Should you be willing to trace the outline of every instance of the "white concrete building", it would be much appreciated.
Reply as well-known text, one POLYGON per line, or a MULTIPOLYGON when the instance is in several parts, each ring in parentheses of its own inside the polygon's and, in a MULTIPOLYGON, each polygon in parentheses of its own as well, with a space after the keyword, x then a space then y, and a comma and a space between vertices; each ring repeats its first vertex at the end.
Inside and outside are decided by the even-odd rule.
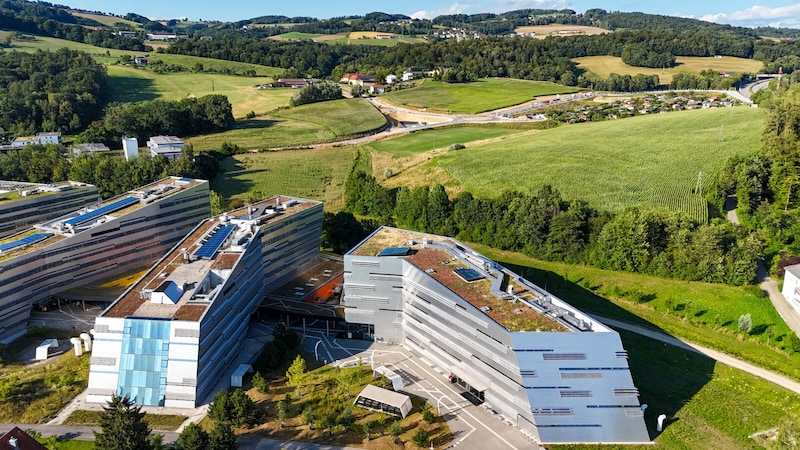
POLYGON ((137 404, 184 408, 193 408, 206 399, 221 380, 236 372, 231 365, 246 335, 249 319, 266 294, 314 265, 319 254, 323 212, 321 202, 287 197, 276 197, 204 221, 176 245, 141 278, 96 319, 94 348, 90 364, 87 401, 105 403, 115 394, 128 396, 137 404))
POLYGON ((182 140, 174 136, 153 136, 146 143, 150 150, 151 156, 155 156, 162 155, 171 161, 179 158, 185 145, 182 140))
POLYGON ((542 443, 645 443, 650 441, 638 396, 628 365, 627 354, 617 333, 563 301, 454 239, 382 227, 345 255, 344 296, 345 319, 350 324, 361 324, 363 333, 380 342, 402 344, 413 353, 434 364, 464 390, 463 395, 475 404, 483 403, 508 425, 519 427, 521 432, 542 443))
POLYGON ((8 342, 25 333, 31 307, 35 304, 45 303, 60 292, 150 265, 210 213, 208 181, 170 177, 92 206, 83 208, 15 234, 0 241, 0 342, 8 342))

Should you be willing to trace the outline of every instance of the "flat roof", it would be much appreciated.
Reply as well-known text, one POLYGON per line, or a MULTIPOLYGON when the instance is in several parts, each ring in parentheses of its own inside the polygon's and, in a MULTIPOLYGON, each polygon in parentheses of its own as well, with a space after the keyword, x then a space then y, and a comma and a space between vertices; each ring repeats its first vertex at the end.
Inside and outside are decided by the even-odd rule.
POLYGON ((0 205, 7 203, 28 199, 35 197, 54 194, 60 192, 75 189, 82 189, 93 188, 94 186, 90 184, 78 182, 66 181, 48 184, 11 181, 0 181, 0 205))
POLYGON ((352 256, 391 257, 404 259, 444 286, 510 332, 539 331, 543 332, 592 331, 608 330, 594 321, 582 312, 537 286, 452 238, 387 227, 381 227, 346 255, 352 256), (384 249, 409 248, 408 255, 380 256, 384 249))
POLYGON ((199 321, 209 306, 216 298, 231 272, 253 240, 255 226, 265 224, 299 212, 319 204, 321 202, 288 197, 274 197, 203 221, 106 310, 101 316, 119 318, 133 316, 192 321, 199 321), (181 290, 180 298, 174 303, 164 304, 151 302, 152 294, 167 281, 173 281, 181 290))
POLYGON ((46 233, 48 237, 2 252, 0 259, 5 259, 24 255, 36 249, 47 246, 99 225, 98 220, 102 217, 120 217, 134 211, 151 202, 167 197, 190 187, 207 181, 173 177, 169 177, 158 181, 92 206, 85 207, 50 221, 35 226, 16 234, 0 240, 0 245, 11 243, 35 234, 46 233))

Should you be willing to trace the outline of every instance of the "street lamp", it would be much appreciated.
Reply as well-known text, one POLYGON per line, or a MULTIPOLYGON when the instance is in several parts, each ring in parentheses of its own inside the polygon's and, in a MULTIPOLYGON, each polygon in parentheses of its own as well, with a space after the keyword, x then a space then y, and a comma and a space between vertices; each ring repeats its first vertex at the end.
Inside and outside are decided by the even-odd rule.
POLYGON ((315 359, 317 361, 319 360, 318 356, 317 349, 319 345, 322 341, 320 340, 318 340, 314 347, 315 359))

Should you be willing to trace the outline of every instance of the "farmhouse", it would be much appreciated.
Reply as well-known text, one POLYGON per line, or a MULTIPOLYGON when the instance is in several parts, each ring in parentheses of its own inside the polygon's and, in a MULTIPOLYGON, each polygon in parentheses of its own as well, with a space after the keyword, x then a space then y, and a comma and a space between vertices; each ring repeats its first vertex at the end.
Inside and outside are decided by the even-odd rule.
POLYGON ((139 65, 147 65, 149 61, 147 56, 136 56, 134 59, 134 64, 139 65))
POLYGON ((133 31, 119 31, 115 33, 118 36, 128 38, 134 38, 137 36, 137 32, 133 31))
POLYGON ((627 354, 617 333, 569 304, 454 239, 382 226, 345 255, 344 294, 342 300, 346 321, 351 325, 360 324, 362 334, 381 342, 399 344, 435 365, 463 390, 463 396, 476 404, 483 404, 506 424, 542 443, 645 443, 650 441, 635 386, 628 365, 627 354))
POLYGON ((258 85, 258 89, 279 88, 301 88, 313 84, 314 80, 310 79, 300 78, 280 78, 274 82, 258 85))
POLYGON ((179 158, 185 145, 182 140, 174 136, 153 136, 147 141, 147 145, 150 150, 152 156, 156 156, 161 155, 165 156, 168 160, 172 161, 179 158))
POLYGON ((160 257, 210 212, 208 181, 170 177, 100 203, 82 208, 14 234, 0 241, 0 341, 9 342, 25 333, 32 305, 44 303, 59 292, 149 265, 160 257))
POLYGON ((383 94, 389 86, 381 84, 375 84, 370 86, 369 91, 370 94, 383 94))
POLYGON ((340 83, 345 83, 350 85, 369 86, 375 83, 375 79, 374 76, 357 73, 347 73, 340 79, 340 83))
POLYGON ((249 320, 266 294, 316 264, 319 254, 323 210, 321 202, 288 197, 275 197, 200 222, 178 242, 142 277, 95 320, 95 345, 90 365, 87 402, 105 403, 115 394, 127 395, 138 404, 183 408, 193 408, 211 394, 232 363, 245 339, 249 320))
POLYGON ((386 84, 390 84, 388 85, 394 84, 398 82, 398 78, 397 76, 393 74, 390 74, 386 76, 385 80, 386 84))

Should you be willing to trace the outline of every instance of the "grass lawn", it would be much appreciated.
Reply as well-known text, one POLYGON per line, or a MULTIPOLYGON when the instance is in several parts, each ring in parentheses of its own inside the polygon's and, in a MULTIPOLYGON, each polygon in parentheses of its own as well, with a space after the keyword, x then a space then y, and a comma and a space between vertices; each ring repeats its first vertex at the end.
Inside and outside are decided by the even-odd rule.
POLYGON ((394 138, 372 142, 368 146, 377 152, 388 153, 396 157, 407 157, 422 152, 440 148, 445 148, 454 143, 465 143, 515 134, 524 131, 524 129, 516 128, 499 127, 490 125, 469 125, 471 126, 428 129, 410 133, 394 138))
POLYGON ((313 143, 336 140, 378 129, 385 124, 386 118, 365 99, 343 99, 312 104, 281 110, 263 117, 249 120, 239 121, 233 129, 224 132, 199 136, 187 139, 198 150, 218 149, 224 141, 248 149, 265 149, 308 145, 313 143))
POLYGON ((37 329, 18 339, 10 346, 0 346, 0 413, 0 423, 27 423, 32 424, 45 423, 53 417, 65 402, 70 400, 86 388, 88 379, 89 353, 76 358, 67 339, 76 335, 73 331, 41 330, 37 329), (36 346, 46 338, 56 338, 61 341, 61 345, 70 347, 65 353, 50 358, 46 361, 31 365, 19 359, 22 351, 36 346))
POLYGON ((429 108, 457 113, 474 114, 520 104, 539 96, 578 92, 579 88, 569 87, 552 83, 511 79, 492 79, 480 79, 471 83, 458 83, 450 84, 427 79, 420 85, 414 88, 389 92, 381 96, 385 99, 396 104, 422 108, 429 108))
POLYGON ((272 78, 260 77, 255 78, 220 74, 183 72, 160 74, 151 71, 128 66, 110 65, 108 69, 109 75, 108 83, 113 101, 127 102, 158 99, 177 100, 191 96, 200 97, 211 94, 225 95, 232 104, 234 117, 243 118, 250 111, 262 114, 288 104, 294 92, 287 89, 257 89, 255 85, 272 81, 272 78))
POLYGON ((289 195, 325 201, 325 209, 340 209, 344 204, 344 184, 353 166, 355 151, 353 147, 338 147, 334 148, 303 150, 289 150, 274 152, 252 153, 236 155, 223 161, 222 172, 212 181, 212 188, 227 200, 235 198, 247 201, 265 198, 275 195, 289 195))
POLYGON ((323 34, 316 34, 296 32, 289 32, 276 36, 284 40, 295 39, 303 39, 312 40, 318 37, 323 36, 323 34))
MULTIPOLYGON (((174 431, 188 418, 184 415, 164 414, 148 414, 146 413, 143 420, 148 423, 152 430, 157 431, 174 431)), ((75 410, 64 422, 65 425, 74 425, 99 426, 100 422, 100 415, 101 411, 75 410)))
POLYGON ((698 182, 698 173, 702 173, 702 194, 708 193, 719 171, 729 156, 759 150, 765 112, 759 109, 738 107, 680 112, 633 117, 625 119, 564 126, 528 135, 507 138, 501 142, 491 143, 437 156, 432 162, 445 170, 467 190, 477 196, 494 197, 506 190, 532 191, 547 183, 561 192, 564 198, 587 200, 592 207, 602 210, 617 211, 632 206, 648 209, 683 211, 701 221, 708 215, 704 196, 692 193, 698 182))
POLYGON ((102 14, 97 14, 74 11, 69 11, 70 14, 74 16, 81 17, 89 19, 94 20, 105 25, 109 27, 113 27, 117 23, 123 23, 136 29, 141 29, 141 24, 118 17, 110 16, 102 14))
POLYGON ((268 393, 263 395, 251 388, 247 393, 259 407, 267 409, 267 423, 245 430, 239 430, 251 437, 261 436, 273 439, 302 441, 337 446, 359 447, 369 449, 416 448, 411 439, 418 428, 424 428, 440 450, 445 447, 441 443, 450 443, 453 437, 445 422, 437 416, 432 424, 423 420, 421 410, 425 403, 423 399, 412 397, 413 409, 405 418, 396 420, 402 429, 399 439, 406 444, 394 444, 388 428, 395 420, 393 416, 353 406, 354 399, 366 384, 380 384, 380 380, 373 379, 371 368, 367 365, 362 367, 338 368, 323 366, 307 372, 299 392, 303 395, 298 399, 294 386, 287 386, 284 376, 271 382, 268 393), (291 400, 284 426, 278 421, 277 402, 284 401, 288 395, 291 400), (301 413, 308 408, 314 411, 313 427, 308 425, 301 413), (339 423, 331 432, 323 423, 329 414, 339 423), (341 424, 344 414, 348 409, 352 414, 354 423, 348 427, 341 424), (369 441, 361 426, 367 422, 372 423, 369 441), (375 422, 381 415, 385 421, 383 427, 375 422))
POLYGON ((717 71, 746 72, 758 72, 764 64, 760 61, 751 59, 726 56, 722 58, 706 57, 686 57, 682 56, 676 57, 677 66, 671 68, 659 69, 630 66, 622 62, 621 57, 607 56, 592 56, 571 59, 580 66, 579 67, 602 77, 608 77, 611 73, 635 75, 635 74, 658 75, 661 84, 669 84, 676 73, 683 72, 693 72, 698 73, 703 70, 710 69, 717 71))
POLYGON ((764 294, 756 287, 739 287, 699 282, 690 282, 560 263, 539 261, 517 253, 496 250, 476 244, 475 249, 496 260, 585 312, 639 324, 719 350, 762 367, 800 379, 800 353, 790 354, 784 349, 786 338, 791 332, 764 294), (738 317, 748 313, 752 316, 753 328, 749 335, 738 331, 738 317))

